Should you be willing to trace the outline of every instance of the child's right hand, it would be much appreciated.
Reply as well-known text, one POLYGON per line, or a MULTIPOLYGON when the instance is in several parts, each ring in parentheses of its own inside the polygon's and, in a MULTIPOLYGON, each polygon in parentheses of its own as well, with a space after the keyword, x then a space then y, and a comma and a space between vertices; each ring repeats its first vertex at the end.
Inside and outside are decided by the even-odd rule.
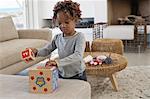
POLYGON ((30 48, 34 54, 34 56, 36 56, 38 51, 36 48, 30 48))
POLYGON ((55 66, 56 68, 57 66, 57 64, 55 60, 50 60, 48 61, 47 61, 45 66, 46 68, 55 66))

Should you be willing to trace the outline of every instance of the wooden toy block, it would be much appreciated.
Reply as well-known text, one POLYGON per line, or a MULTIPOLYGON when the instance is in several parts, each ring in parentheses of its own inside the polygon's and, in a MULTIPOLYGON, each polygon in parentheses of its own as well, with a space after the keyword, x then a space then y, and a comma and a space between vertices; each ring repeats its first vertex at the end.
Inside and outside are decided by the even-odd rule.
POLYGON ((42 67, 44 68, 39 67, 41 68, 30 69, 29 72, 29 84, 30 92, 35 93, 40 93, 44 94, 47 93, 51 93, 58 88, 58 71, 56 67, 46 68, 42 67))
POLYGON ((28 62, 35 60, 35 58, 34 54, 31 49, 27 48, 26 50, 22 51, 21 55, 22 53, 22 58, 25 62, 29 63, 28 62))

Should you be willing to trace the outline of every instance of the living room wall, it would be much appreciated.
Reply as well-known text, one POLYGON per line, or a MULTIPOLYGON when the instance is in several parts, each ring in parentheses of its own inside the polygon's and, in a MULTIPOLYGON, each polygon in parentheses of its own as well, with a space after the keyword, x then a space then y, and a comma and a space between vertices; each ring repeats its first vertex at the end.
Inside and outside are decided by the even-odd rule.
POLYGON ((123 17, 130 14, 131 12, 130 7, 131 9, 129 2, 131 0, 108 0, 108 24, 118 24, 117 18, 118 20, 119 17, 123 17))
POLYGON ((150 0, 140 0, 140 4, 139 7, 141 15, 146 16, 148 17, 145 19, 149 21, 148 24, 150 24, 150 4, 150 0))
MULTIPOLYGON (((107 0, 72 0, 78 2, 80 5, 80 7, 82 11, 82 18, 90 18, 94 17, 94 21, 95 23, 100 22, 107 22, 107 0)), ((53 10, 52 12, 54 6, 58 0, 52 0, 54 1, 48 0, 38 0, 38 17, 39 27, 45 27, 46 24, 45 19, 47 20, 52 19, 53 14, 53 10)))
POLYGON ((149 16, 149 17, 147 17, 150 22, 150 19, 150 0, 108 0, 108 23, 111 24, 118 24, 118 23, 117 19, 121 17, 124 17, 131 14, 131 10, 133 6, 131 6, 131 2, 136 1, 134 2, 138 1, 139 3, 139 11, 141 15, 141 16, 146 17, 144 16, 149 16))

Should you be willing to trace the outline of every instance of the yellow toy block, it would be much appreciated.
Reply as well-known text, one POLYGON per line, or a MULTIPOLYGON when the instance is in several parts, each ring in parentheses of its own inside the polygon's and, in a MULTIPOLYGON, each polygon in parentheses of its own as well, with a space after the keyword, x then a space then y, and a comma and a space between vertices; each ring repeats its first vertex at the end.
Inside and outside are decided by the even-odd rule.
POLYGON ((49 68, 37 68, 29 70, 29 84, 30 92, 35 93, 43 93, 43 94, 47 93, 51 93, 58 88, 58 71, 56 67, 50 67, 52 68, 47 69, 49 68))

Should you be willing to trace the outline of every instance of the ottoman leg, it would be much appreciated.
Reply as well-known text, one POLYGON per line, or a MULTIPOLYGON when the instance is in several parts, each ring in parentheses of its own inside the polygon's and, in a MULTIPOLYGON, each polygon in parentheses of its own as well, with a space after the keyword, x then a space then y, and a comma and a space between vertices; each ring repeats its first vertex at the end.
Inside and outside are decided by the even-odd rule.
POLYGON ((113 87, 115 91, 118 91, 118 84, 116 79, 116 75, 115 74, 111 74, 113 75, 109 75, 111 76, 109 77, 111 81, 113 87))

